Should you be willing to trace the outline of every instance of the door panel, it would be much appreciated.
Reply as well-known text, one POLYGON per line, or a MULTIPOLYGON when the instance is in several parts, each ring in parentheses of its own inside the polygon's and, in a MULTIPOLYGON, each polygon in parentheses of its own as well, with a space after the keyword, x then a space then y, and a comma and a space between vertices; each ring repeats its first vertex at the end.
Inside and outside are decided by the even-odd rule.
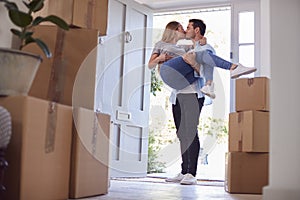
POLYGON ((118 0, 109 0, 109 7, 108 34, 104 39, 99 47, 103 60, 99 62, 106 67, 100 66, 97 72, 98 77, 97 92, 97 109, 106 113, 111 114, 113 123, 112 128, 110 149, 111 153, 110 164, 110 174, 112 177, 139 176, 145 176, 147 172, 148 134, 148 128, 150 80, 150 73, 145 63, 148 58, 146 58, 146 46, 150 43, 151 37, 146 29, 150 24, 152 19, 152 15, 150 11, 138 4, 132 1, 118 0))

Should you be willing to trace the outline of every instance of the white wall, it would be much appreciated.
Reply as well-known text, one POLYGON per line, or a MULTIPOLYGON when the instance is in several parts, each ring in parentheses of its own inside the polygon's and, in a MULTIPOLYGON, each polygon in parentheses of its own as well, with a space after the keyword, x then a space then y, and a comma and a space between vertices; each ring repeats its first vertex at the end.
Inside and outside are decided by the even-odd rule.
POLYGON ((262 51, 262 57, 266 65, 270 64, 271 68, 271 96, 270 100, 271 106, 270 115, 271 113, 270 124, 270 159, 269 186, 264 188, 263 195, 264 200, 300 200, 300 157, 299 153, 300 145, 300 108, 299 104, 300 94, 300 65, 299 61, 300 53, 300 42, 299 38, 300 28, 300 0, 289 0, 285 1, 279 0, 262 0, 262 14, 270 16, 265 18, 262 24, 263 29, 262 36, 265 41, 264 46, 265 51, 262 51))
MULTIPOLYGON (((12 34, 10 30, 11 28, 15 28, 18 29, 18 27, 17 27, 10 21, 7 10, 2 2, 1 4, 0 2, 0 17, 1 21, 0 32, 0 47, 10 48, 11 47, 12 39, 12 34)), ((23 1, 15 0, 10 0, 18 5, 19 9, 23 11, 27 11, 25 5, 21 2, 23 1)))
POLYGON ((261 46, 261 57, 260 55, 261 60, 261 64, 260 75, 263 76, 270 77, 270 69, 271 71, 270 62, 270 17, 270 13, 269 4, 270 0, 261 0, 261 46))
POLYGON ((8 13, 5 7, 4 7, 3 3, 0 3, 0 17, 1 21, 0 32, 0 47, 10 47, 11 45, 11 43, 12 35, 10 31, 10 27, 12 26, 10 20, 9 22, 8 13))

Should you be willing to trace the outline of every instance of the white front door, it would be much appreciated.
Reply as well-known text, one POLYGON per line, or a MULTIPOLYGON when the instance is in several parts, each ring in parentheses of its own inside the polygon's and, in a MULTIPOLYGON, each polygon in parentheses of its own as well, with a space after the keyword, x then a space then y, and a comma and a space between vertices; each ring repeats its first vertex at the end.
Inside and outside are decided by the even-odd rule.
POLYGON ((107 36, 101 38, 99 49, 99 60, 97 72, 96 108, 102 112, 110 114, 112 119, 110 142, 110 177, 132 177, 145 176, 147 172, 148 146, 148 125, 150 89, 150 72, 145 64, 148 61, 149 53, 146 47, 150 45, 151 37, 147 28, 151 26, 152 18, 152 14, 150 10, 133 1, 125 0, 110 0, 109 4, 108 31, 107 36))

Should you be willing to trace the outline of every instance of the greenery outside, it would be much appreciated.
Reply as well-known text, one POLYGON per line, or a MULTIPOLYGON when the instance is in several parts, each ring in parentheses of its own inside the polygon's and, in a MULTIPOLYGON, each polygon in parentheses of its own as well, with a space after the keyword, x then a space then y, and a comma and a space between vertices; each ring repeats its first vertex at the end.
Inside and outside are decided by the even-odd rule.
MULTIPOLYGON (((168 120, 167 124, 165 125, 164 129, 159 130, 155 130, 155 127, 150 126, 149 136, 148 155, 148 168, 147 173, 163 173, 166 167, 166 163, 160 161, 159 156, 160 150, 166 146, 173 143, 178 142, 176 135, 176 131, 174 123, 172 120, 168 120)), ((209 117, 207 118, 200 118, 199 123, 198 129, 198 133, 199 137, 211 137, 215 140, 215 144, 219 144, 226 143, 228 139, 228 121, 226 120, 209 117)))

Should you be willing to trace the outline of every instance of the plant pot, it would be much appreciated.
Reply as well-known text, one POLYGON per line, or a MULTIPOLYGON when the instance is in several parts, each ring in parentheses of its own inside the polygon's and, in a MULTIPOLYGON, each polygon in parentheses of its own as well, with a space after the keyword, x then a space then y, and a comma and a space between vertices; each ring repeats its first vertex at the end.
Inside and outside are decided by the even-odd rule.
POLYGON ((40 56, 18 50, 4 48, 0 48, 0 96, 21 95, 27 95, 36 74, 38 68, 42 60, 40 56))

